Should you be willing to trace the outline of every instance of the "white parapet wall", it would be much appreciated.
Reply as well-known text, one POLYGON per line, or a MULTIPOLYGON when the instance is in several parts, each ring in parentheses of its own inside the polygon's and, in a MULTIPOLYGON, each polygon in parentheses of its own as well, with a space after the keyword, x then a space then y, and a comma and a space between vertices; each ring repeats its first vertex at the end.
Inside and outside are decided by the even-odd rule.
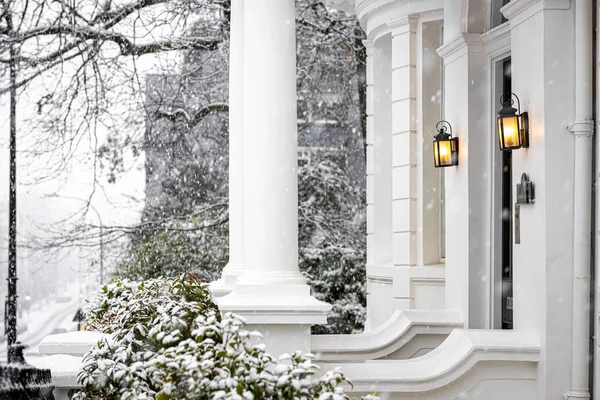
POLYGON ((463 323, 458 312, 443 310, 411 310, 403 311, 397 310, 388 321, 374 330, 366 333, 353 335, 313 335, 311 340, 312 344, 312 352, 319 361, 349 361, 387 359, 407 359, 420 356, 438 347, 454 329, 463 328, 463 323))
POLYGON ((539 339, 535 333, 526 332, 469 330, 455 330, 439 347, 423 356, 408 360, 380 360, 338 364, 321 362, 323 372, 339 366, 354 385, 348 390, 354 395, 375 393, 383 399, 401 399, 422 400, 445 399, 528 400, 536 398, 537 388, 536 380, 539 355, 539 339))
POLYGON ((55 388, 53 392, 56 400, 65 400, 69 399, 69 391, 75 390, 81 387, 77 381, 77 377, 82 367, 82 360, 84 355, 101 340, 108 336, 104 334, 96 332, 79 331, 47 336, 42 341, 39 346, 39 350, 41 357, 32 359, 29 363, 39 368, 45 368, 50 369, 55 388))

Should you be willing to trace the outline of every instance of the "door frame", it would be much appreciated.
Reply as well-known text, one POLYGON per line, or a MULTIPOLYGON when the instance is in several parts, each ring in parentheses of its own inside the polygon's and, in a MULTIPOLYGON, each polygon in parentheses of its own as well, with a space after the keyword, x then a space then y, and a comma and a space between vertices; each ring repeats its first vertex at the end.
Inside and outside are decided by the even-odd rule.
POLYGON ((499 99, 503 91, 503 61, 511 56, 510 41, 510 24, 506 22, 482 35, 489 63, 490 101, 488 133, 491 137, 488 156, 489 164, 488 169, 490 176, 488 189, 490 194, 491 204, 489 210, 490 225, 489 240, 490 257, 489 262, 488 310, 486 320, 488 329, 502 329, 502 154, 496 150, 497 146, 496 117, 499 107, 499 99))

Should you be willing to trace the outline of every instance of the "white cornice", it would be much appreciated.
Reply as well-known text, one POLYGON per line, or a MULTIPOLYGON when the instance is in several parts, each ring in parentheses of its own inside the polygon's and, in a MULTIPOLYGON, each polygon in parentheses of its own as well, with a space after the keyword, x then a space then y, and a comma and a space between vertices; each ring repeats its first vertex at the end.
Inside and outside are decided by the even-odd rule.
POLYGON ((325 4, 327 6, 338 10, 343 11, 349 14, 355 14, 355 1, 353 0, 322 0, 325 4))
POLYGON ((481 34, 481 39, 490 58, 494 58, 510 51, 511 43, 511 36, 510 38, 511 31, 509 22, 505 22, 504 24, 498 26, 491 30, 481 34))
POLYGON ((413 0, 355 0, 356 14, 369 39, 374 40, 389 32, 388 24, 394 24, 395 21, 408 17, 417 17, 420 15, 443 10, 443 0, 421 0, 417 1, 413 0))
POLYGON ((462 56, 470 52, 481 52, 485 51, 485 48, 481 38, 481 34, 477 33, 462 33, 453 40, 437 49, 438 55, 444 60, 444 64, 447 65, 462 56))
POLYGON ((406 33, 412 30, 415 30, 418 19, 416 16, 405 16, 400 18, 399 18, 388 21, 386 24, 389 29, 392 33, 392 37, 398 34, 406 33))
POLYGON ((542 10, 566 10, 570 8, 570 0, 512 0, 500 10, 505 17, 511 22, 511 25, 517 24, 529 18, 542 10))

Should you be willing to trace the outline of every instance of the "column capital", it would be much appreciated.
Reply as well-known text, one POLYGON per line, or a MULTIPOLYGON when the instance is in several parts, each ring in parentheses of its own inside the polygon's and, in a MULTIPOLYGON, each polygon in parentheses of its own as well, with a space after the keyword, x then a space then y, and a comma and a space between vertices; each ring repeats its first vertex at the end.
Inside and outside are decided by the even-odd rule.
POLYGON ((464 55, 473 52, 478 52, 485 53, 485 46, 482 41, 481 34, 477 33, 462 33, 450 42, 441 46, 437 51, 438 55, 444 60, 444 65, 447 65, 464 55))
POLYGON ((410 32, 416 32, 416 27, 418 19, 416 16, 412 15, 402 17, 398 18, 385 22, 392 35, 392 37, 398 35, 410 32))
POLYGON ((353 0, 322 0, 322 4, 323 3, 329 7, 346 12, 347 13, 352 15, 355 14, 355 1, 353 0))
POLYGON ((373 54, 373 41, 371 40, 365 39, 367 40, 363 40, 362 42, 365 47, 367 56, 372 56, 373 54))
POLYGON ((499 11, 511 22, 511 26, 522 22, 538 12, 545 10, 568 10, 570 7, 570 0, 512 0, 499 11))

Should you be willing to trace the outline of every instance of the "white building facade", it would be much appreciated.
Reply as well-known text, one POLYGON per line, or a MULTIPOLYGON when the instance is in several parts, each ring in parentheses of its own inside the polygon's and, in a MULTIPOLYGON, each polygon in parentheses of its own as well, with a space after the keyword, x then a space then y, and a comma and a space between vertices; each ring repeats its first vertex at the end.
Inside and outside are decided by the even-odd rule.
MULTIPOLYGON (((384 399, 600 399, 600 355, 597 341, 600 258, 600 207, 593 189, 600 175, 594 131, 600 87, 594 20, 600 8, 591 0, 326 0, 329 6, 355 14, 367 35, 367 245, 368 314, 365 334, 311 336, 310 325, 324 323, 330 306, 313 298, 298 268, 297 227, 297 135, 294 0, 232 0, 230 85, 230 261, 221 279, 212 284, 212 292, 221 310, 242 314, 251 327, 263 332, 268 351, 276 355, 296 349, 313 352, 324 370, 339 365, 353 382, 352 394, 376 393, 384 399), (496 119, 502 93, 515 93, 529 117, 529 147, 507 152, 500 152, 496 119), (459 142, 458 166, 434 168, 433 141, 440 120, 447 120, 459 142), (517 185, 525 173, 535 185, 535 203, 517 204, 517 185)), ((62 375, 61 387, 76 387, 72 376, 62 375)), ((45 344, 51 354, 61 354, 69 351, 45 344)))
POLYGON ((596 392, 596 318, 593 250, 598 234, 591 231, 599 208, 594 206, 594 123, 597 75, 593 15, 598 12, 592 0, 328 0, 329 6, 355 14, 367 35, 367 244, 368 309, 366 333, 360 335, 310 336, 309 325, 324 321, 328 307, 312 298, 297 268, 296 131, 294 53, 294 5, 292 0, 233 0, 231 72, 231 262, 221 280, 212 285, 221 310, 238 312, 266 333, 265 341, 275 354, 293 345, 316 354, 325 370, 339 363, 353 382, 355 394, 376 392, 385 398, 412 399, 572 399, 589 398, 596 392), (503 93, 514 93, 529 116, 529 147, 509 152, 499 151, 496 119, 503 93), (434 168, 433 145, 437 121, 447 120, 459 142, 458 166, 434 168), (525 173, 535 186, 535 203, 517 204, 516 187, 525 173))

